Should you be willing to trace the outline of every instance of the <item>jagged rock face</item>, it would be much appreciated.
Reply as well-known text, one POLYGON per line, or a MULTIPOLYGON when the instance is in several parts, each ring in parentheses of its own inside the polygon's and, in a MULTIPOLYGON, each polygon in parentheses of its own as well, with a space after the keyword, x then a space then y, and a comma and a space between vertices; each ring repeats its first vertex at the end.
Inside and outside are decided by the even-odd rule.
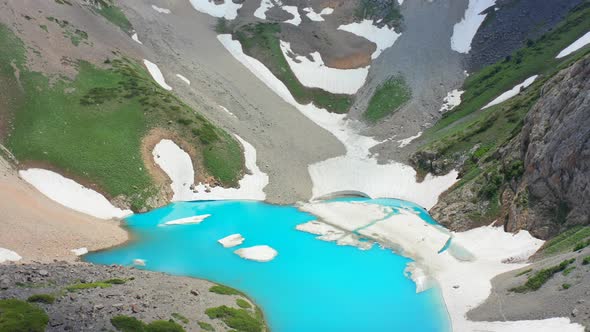
POLYGON ((590 216, 590 57, 586 57, 569 68, 561 71, 543 87, 543 95, 528 114, 521 135, 521 157, 524 162, 525 170, 516 197, 528 196, 527 202, 529 207, 524 209, 513 202, 510 208, 509 218, 506 224, 507 230, 528 229, 537 236, 545 238, 555 235, 565 228, 580 224, 588 224, 590 216))
POLYGON ((503 224, 507 231, 515 232, 522 229, 528 230, 536 237, 547 239, 574 225, 583 225, 590 224, 590 55, 559 72, 543 86, 541 96, 526 116, 521 133, 496 152, 501 164, 507 164, 515 160, 523 160, 524 171, 521 177, 503 184, 499 199, 500 207, 498 214, 487 218, 481 218, 491 202, 479 198, 477 194, 485 184, 485 180, 470 181, 458 188, 454 188, 440 198, 438 204, 431 209, 430 214, 442 224, 455 231, 464 231, 496 220, 496 224, 503 224))

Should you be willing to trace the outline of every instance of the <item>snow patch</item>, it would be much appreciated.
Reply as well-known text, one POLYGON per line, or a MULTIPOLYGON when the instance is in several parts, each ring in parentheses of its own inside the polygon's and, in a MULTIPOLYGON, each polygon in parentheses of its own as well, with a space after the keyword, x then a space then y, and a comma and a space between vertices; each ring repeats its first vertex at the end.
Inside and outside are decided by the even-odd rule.
POLYGON ((18 261, 22 259, 22 257, 15 252, 8 249, 2 248, 0 246, 0 263, 3 263, 7 261, 11 261, 14 262, 18 261))
POLYGON ((77 256, 81 256, 86 254, 88 253, 88 249, 85 247, 81 247, 83 248, 79 248, 70 250, 73 254, 77 256))
POLYGON ((319 13, 314 11, 315 10, 311 7, 305 7, 307 8, 303 8, 303 10, 306 14, 307 17, 312 21, 320 22, 324 20, 323 16, 329 15, 333 13, 334 9, 329 7, 322 9, 319 13))
POLYGON ((33 186, 44 195, 60 204, 72 209, 101 219, 122 218, 131 214, 133 211, 119 209, 114 206, 101 194, 91 189, 85 187, 70 179, 66 178, 59 174, 48 170, 42 169, 33 168, 19 171, 20 177, 33 186))
POLYGON ((422 134, 422 132, 418 132, 416 135, 403 139, 396 141, 401 144, 399 144, 399 148, 402 148, 408 145, 414 140, 421 136, 422 134))
POLYGON ((144 60, 144 64, 148 70, 153 79, 164 89, 169 91, 172 90, 172 86, 171 88, 166 82, 162 73, 157 65, 145 59, 144 60))
POLYGON ((371 57, 372 59, 376 59, 384 50, 392 46, 401 35, 401 33, 397 33, 393 28, 390 28, 386 25, 380 28, 375 25, 373 20, 366 19, 360 22, 355 22, 345 25, 339 25, 338 30, 347 31, 364 38, 376 44, 377 47, 371 57))
POLYGON ((192 84, 191 83, 191 81, 182 75, 180 74, 176 74, 176 76, 188 85, 192 84))
POLYGON ((274 7, 274 3, 270 0, 261 0, 260 5, 256 10, 254 13, 254 16, 260 19, 265 20, 266 20, 266 12, 272 8, 274 7))
POLYGON ((521 89, 523 89, 531 85, 535 80, 538 76, 539 75, 535 75, 526 79, 526 80, 519 84, 515 86, 511 89, 503 93, 499 96, 483 107, 482 109, 485 109, 490 107, 501 103, 517 95, 521 92, 521 89))
POLYGON ((450 90, 447 95, 443 100, 443 104, 439 110, 440 113, 444 112, 449 111, 453 109, 461 103, 461 95, 466 91, 464 91, 456 89, 451 91, 450 90))
POLYGON ((285 11, 289 13, 294 16, 294 17, 295 18, 284 21, 284 23, 288 23, 297 26, 302 22, 301 18, 299 14, 298 7, 296 6, 282 6, 281 8, 285 11))
POLYGON ((462 20, 454 25, 453 32, 451 39, 451 49, 452 49, 460 53, 468 53, 471 48, 471 43, 480 26, 483 22, 487 14, 483 14, 481 13, 491 6, 495 5, 496 0, 469 0, 468 7, 465 12, 462 20))
POLYGON ((220 105, 219 106, 220 108, 229 115, 235 118, 238 118, 234 115, 236 114, 234 114, 225 107, 220 105))
POLYGON ((171 188, 173 192, 172 201, 178 201, 191 200, 192 196, 191 186, 193 185, 195 173, 190 155, 169 139, 162 139, 153 149, 152 153, 155 163, 167 174, 171 181, 171 188))
POLYGON ((139 40, 138 35, 135 31, 134 34, 132 36, 132 40, 133 40, 138 43, 143 45, 143 43, 139 40))
POLYGON ((267 262, 272 260, 279 254, 276 250, 271 247, 267 245, 260 245, 256 246, 235 250, 234 253, 241 257, 245 259, 251 260, 259 262, 267 262))
POLYGON ((266 195, 264 189, 269 181, 268 175, 260 170, 256 163, 257 155, 255 148, 250 144, 237 135, 235 136, 244 148, 245 164, 250 173, 245 175, 239 182, 239 188, 225 188, 221 187, 209 188, 202 183, 196 186, 195 191, 191 200, 207 200, 236 199, 259 200, 266 200, 266 195))
POLYGON ((152 5, 152 8, 156 11, 160 13, 166 14, 170 14, 172 12, 169 9, 165 8, 158 7, 154 5, 152 5))
POLYGON ((206 219, 211 216, 210 214, 206 214, 204 215, 200 215, 177 219, 176 220, 168 221, 160 225, 166 226, 175 225, 176 225, 199 224, 206 219))
POLYGON ((307 87, 315 88, 319 88, 332 93, 339 94, 355 94, 364 84, 369 70, 369 66, 356 69, 338 69, 325 66, 320 53, 316 51, 310 54, 313 60, 309 60, 307 57, 295 54, 291 49, 290 42, 280 41, 280 47, 291 69, 301 84, 307 87), (294 58, 290 56, 294 54, 294 58))
POLYGON ((218 241, 223 247, 227 248, 234 247, 240 245, 245 241, 244 237, 240 234, 233 234, 223 238, 218 240, 218 241))
POLYGON ((590 44, 590 31, 584 35, 568 46, 559 53, 556 57, 557 58, 561 58, 567 56, 576 51, 589 44, 590 44))
POLYGON ((233 0, 223 0, 223 2, 218 4, 214 1, 210 0, 189 0, 194 9, 198 11, 212 16, 221 18, 222 17, 229 20, 236 19, 238 10, 242 7, 242 3, 234 3, 233 0))

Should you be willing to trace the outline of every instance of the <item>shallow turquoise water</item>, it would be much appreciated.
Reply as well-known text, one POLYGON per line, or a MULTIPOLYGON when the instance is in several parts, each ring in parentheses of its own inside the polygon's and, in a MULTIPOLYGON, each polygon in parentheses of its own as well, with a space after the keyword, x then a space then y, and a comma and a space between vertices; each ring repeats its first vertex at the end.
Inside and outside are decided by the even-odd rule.
MULTIPOLYGON (((132 216, 126 220, 135 237, 134 241, 124 246, 86 255, 85 259, 93 263, 131 265, 134 259, 145 259, 147 269, 202 278, 221 283, 244 291, 261 307, 271 331, 448 331, 449 322, 438 291, 430 290, 416 295, 414 282, 404 276, 405 265, 410 260, 376 246, 367 251, 317 240, 314 235, 296 231, 295 225, 316 219, 311 215, 300 211, 293 207, 271 205, 259 202, 237 201, 207 201, 177 203, 143 214, 132 216), (262 263, 245 260, 232 253, 236 248, 268 244, 280 253, 272 262, 262 263), (200 224, 157 227, 162 223, 175 219, 202 214, 212 215, 200 224), (247 239, 240 247, 223 248, 216 240, 234 233, 240 233, 247 239)), ((371 203, 397 207, 406 206, 421 212, 421 216, 429 222, 434 222, 423 209, 410 203, 396 200, 373 200, 361 199, 371 203)))

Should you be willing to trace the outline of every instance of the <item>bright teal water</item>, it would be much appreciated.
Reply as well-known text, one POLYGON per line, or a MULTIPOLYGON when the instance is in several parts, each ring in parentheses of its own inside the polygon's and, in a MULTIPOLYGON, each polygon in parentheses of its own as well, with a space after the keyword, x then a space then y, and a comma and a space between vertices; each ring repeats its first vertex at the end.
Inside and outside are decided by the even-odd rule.
MULTIPOLYGON (((448 331, 448 318, 439 294, 435 289, 416 294, 414 283, 403 274, 408 259, 376 246, 367 251, 317 240, 314 235, 296 231, 295 225, 315 219, 312 215, 300 211, 293 207, 271 205, 259 202, 232 201, 197 202, 177 203, 143 214, 132 216, 126 220, 135 240, 127 245, 100 252, 88 254, 85 259, 93 263, 130 265, 134 259, 145 259, 147 269, 207 279, 242 290, 254 299, 261 308, 272 331, 356 331, 448 331), (232 253, 236 248, 266 244, 276 249, 280 253, 272 262, 262 263, 245 260, 232 253), (213 215, 200 224, 157 227, 161 223, 171 220, 201 214, 213 215), (232 233, 241 233, 246 239, 243 245, 235 248, 224 248, 216 241, 232 233)), ((430 222, 434 222, 422 209, 410 203, 396 200, 372 200, 366 202, 397 207, 408 204, 430 222)))

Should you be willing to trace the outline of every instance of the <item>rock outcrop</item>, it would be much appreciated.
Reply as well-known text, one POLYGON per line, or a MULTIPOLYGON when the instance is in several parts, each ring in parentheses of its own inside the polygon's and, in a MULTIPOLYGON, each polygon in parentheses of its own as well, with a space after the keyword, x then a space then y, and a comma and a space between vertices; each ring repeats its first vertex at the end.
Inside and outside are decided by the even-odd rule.
POLYGON ((496 220, 496 224, 503 224, 507 231, 514 232, 523 229, 529 230, 536 237, 547 239, 574 225, 588 225, 590 221, 590 56, 586 56, 567 68, 560 71, 544 84, 539 98, 526 116, 521 132, 495 153, 495 159, 500 163, 501 180, 496 180, 493 176, 484 176, 450 190, 431 211, 432 217, 453 230, 463 231, 496 220), (480 199, 482 190, 497 181, 498 197, 491 199, 480 199), (498 204, 493 213, 489 213, 489 204, 498 204))

